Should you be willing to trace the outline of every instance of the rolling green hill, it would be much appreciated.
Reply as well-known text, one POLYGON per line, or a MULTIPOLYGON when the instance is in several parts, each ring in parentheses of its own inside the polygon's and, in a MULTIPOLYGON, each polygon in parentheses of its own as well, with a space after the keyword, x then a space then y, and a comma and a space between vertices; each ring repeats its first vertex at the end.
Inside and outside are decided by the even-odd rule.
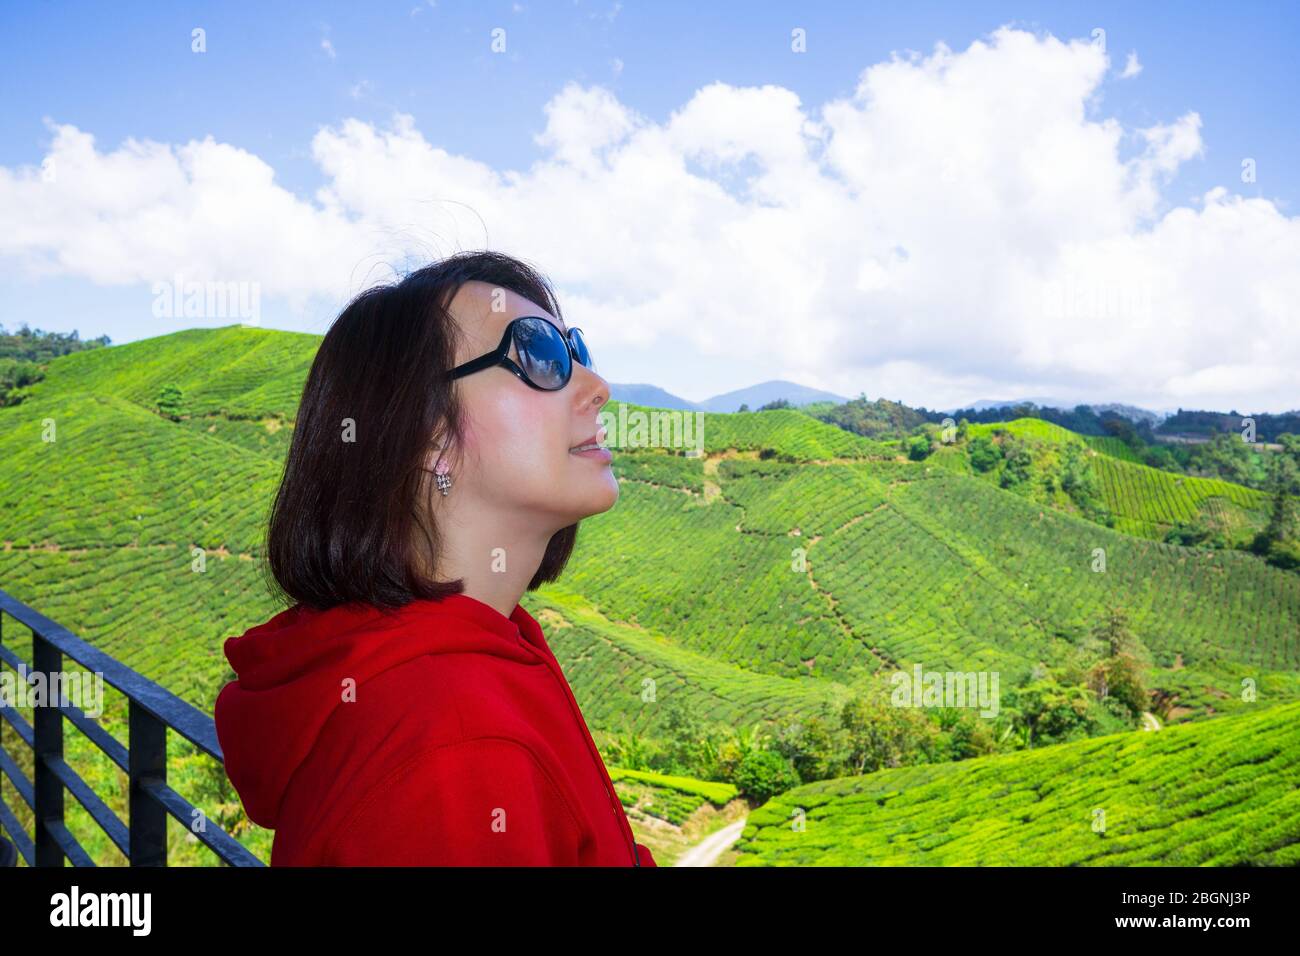
MULTIPOLYGON (((615 467, 625 486, 618 508, 585 521, 577 552, 555 594, 570 594, 570 615, 586 600, 614 626, 630 622, 658 636, 692 675, 707 663, 741 669, 722 696, 743 700, 741 676, 795 681, 794 697, 815 701, 810 684, 829 682, 828 701, 884 665, 998 666, 1019 675, 1075 643, 1105 602, 1121 602, 1138 616, 1139 633, 1166 668, 1202 668, 1232 691, 1242 668, 1255 668, 1283 694, 1297 662, 1297 586, 1291 577, 1248 556, 1145 542, 1036 505, 976 479, 927 464, 878 459, 882 446, 795 412, 776 411, 705 417, 706 462, 655 449, 619 452, 615 467), (1090 570, 1096 547, 1109 556, 1105 574, 1090 570), (796 548, 804 548, 807 571, 790 570, 796 548)), ((2 411, 0 503, 6 546, 0 565, 11 591, 41 595, 47 614, 91 628, 106 648, 168 687, 208 686, 213 662, 140 643, 111 610, 84 599, 124 575, 160 598, 136 603, 129 620, 168 628, 172 640, 211 646, 226 633, 272 613, 255 570, 264 522, 291 427, 293 404, 265 402, 265 395, 297 395, 311 357, 300 349, 312 337, 232 327, 195 331, 61 358, 25 405, 2 411), (147 397, 167 381, 178 381, 196 418, 174 423, 147 409, 147 397), (205 356, 226 386, 206 389, 197 356, 205 356), (265 356, 288 356, 289 370, 243 376, 236 370, 275 367, 265 356), (192 571, 196 547, 206 549, 206 572, 192 571), (55 424, 57 441, 41 441, 47 421, 55 424), (207 608, 197 621, 177 607, 207 608)), ((730 720, 770 715, 771 708, 732 712, 730 701, 709 709, 730 720)), ((654 724, 640 709, 616 706, 634 727, 654 724)), ((1063 441, 1071 434, 1039 420, 1012 427, 1046 430, 1063 441)), ((751 698, 771 702, 790 696, 769 688, 751 698)))
POLYGON ((1154 732, 1134 731, 1035 750, 944 764, 888 769, 860 777, 815 783, 787 791, 752 813, 738 846, 738 865, 859 866, 1181 866, 1300 865, 1300 734, 1296 733, 1300 704, 1292 703, 1154 732))
MULTIPOLYGON (((970 437, 998 441, 1007 434, 1025 442, 1033 462, 1029 469, 1032 479, 1015 488, 1020 494, 1065 510, 1079 510, 1052 478, 1059 476, 1063 449, 1075 447, 1085 450, 1084 459, 1097 479, 1101 507, 1111 518, 1110 526, 1125 533, 1160 541, 1176 526, 1200 523, 1221 532, 1230 545, 1241 547, 1267 523, 1270 505, 1269 494, 1227 481, 1165 472, 1138 462, 1132 450, 1118 439, 1079 435, 1042 419, 1022 418, 1007 423, 969 425, 970 437)), ((940 455, 949 469, 978 474, 968 463, 965 446, 941 449, 940 455)), ((985 472, 986 478, 997 483, 1004 476, 1005 464, 985 472)))
POLYGON ((1234 532, 1255 532, 1266 523, 1270 498, 1262 492, 1218 479, 1174 475, 1145 465, 1099 454, 1093 462, 1102 478, 1107 507, 1116 517, 1116 528, 1132 534, 1158 539, 1177 524, 1192 522, 1204 516, 1234 532))
POLYGON ((151 408, 164 385, 175 385, 182 391, 185 413, 197 416, 219 412, 226 418, 255 419, 279 415, 293 417, 320 336, 235 325, 217 328, 191 329, 109 348, 72 354, 51 363, 41 393, 80 391, 114 396, 151 408))
MULTIPOLYGON (((1130 611, 1137 633, 1155 657, 1154 685, 1185 701, 1197 695, 1196 713, 1233 709, 1243 676, 1258 680, 1272 700, 1300 698, 1300 579, 1240 552, 1208 551, 1146 541, 1032 503, 977 479, 918 464, 863 462, 812 466, 734 457, 717 463, 718 497, 626 477, 617 508, 587 520, 563 581, 565 590, 597 599, 606 618, 635 622, 680 648, 750 672, 816 684, 828 680, 852 689, 876 671, 918 664, 940 670, 998 669, 1005 686, 1044 664, 1059 664, 1097 623, 1100 610, 1116 602, 1130 611), (802 574, 790 568, 797 549, 804 549, 807 568, 802 574), (1094 570, 1098 549, 1105 553, 1105 571, 1094 570), (1181 680, 1194 672, 1196 695, 1181 680)), ((635 705, 626 712, 635 727, 653 725, 653 709, 635 705)), ((634 693, 637 675, 630 674, 624 691, 634 693)))

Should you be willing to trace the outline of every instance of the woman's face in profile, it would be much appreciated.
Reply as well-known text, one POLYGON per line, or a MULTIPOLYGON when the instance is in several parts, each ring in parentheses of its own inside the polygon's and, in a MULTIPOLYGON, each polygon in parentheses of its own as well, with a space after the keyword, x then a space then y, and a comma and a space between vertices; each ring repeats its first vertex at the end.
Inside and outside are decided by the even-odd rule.
MULTIPOLYGON (((599 412, 610 396, 609 385, 600 375, 574 361, 571 380, 559 391, 543 391, 530 387, 502 365, 456 379, 465 416, 464 449, 448 457, 453 483, 450 494, 462 496, 459 505, 471 504, 515 513, 520 522, 539 524, 539 530, 548 534, 614 506, 620 489, 610 464, 598 457, 577 455, 570 450, 596 436, 603 442, 599 412)), ((542 316, 566 333, 568 326, 539 305, 507 289, 472 280, 461 286, 449 306, 460 332, 455 363, 459 365, 496 348, 510 320, 525 315, 542 316)), ((509 357, 519 364, 520 358, 512 343, 509 357)))

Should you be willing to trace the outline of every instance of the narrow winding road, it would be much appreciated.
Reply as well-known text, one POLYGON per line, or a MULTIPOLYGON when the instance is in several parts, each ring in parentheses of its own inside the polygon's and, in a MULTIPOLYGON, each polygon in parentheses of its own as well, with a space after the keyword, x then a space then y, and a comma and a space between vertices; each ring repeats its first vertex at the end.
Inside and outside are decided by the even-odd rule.
POLYGON ((717 860, 739 837, 745 828, 747 817, 742 818, 711 834, 698 844, 690 848, 676 861, 675 866, 682 867, 708 867, 714 865, 717 860))

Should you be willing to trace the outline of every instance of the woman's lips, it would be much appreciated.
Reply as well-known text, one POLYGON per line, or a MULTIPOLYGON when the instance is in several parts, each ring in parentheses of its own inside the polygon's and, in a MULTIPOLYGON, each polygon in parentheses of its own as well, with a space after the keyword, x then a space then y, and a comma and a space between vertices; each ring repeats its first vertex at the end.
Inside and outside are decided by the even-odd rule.
POLYGON ((607 435, 607 427, 601 426, 596 433, 584 440, 584 442, 570 448, 570 453, 584 453, 593 449, 602 449, 606 448, 601 443, 607 435))
POLYGON ((594 444, 583 446, 570 450, 570 454, 576 456, 590 458, 607 462, 612 462, 612 452, 606 447, 594 444))

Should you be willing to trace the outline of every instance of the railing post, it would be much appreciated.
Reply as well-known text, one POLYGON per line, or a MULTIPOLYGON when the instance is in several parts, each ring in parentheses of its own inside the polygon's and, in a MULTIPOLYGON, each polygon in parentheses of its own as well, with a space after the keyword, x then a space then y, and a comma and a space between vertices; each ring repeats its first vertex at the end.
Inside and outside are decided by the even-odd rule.
POLYGON ((130 785, 129 794, 129 845, 131 866, 167 866, 166 828, 167 812, 159 802, 150 798, 143 788, 145 783, 166 783, 166 726, 132 698, 129 702, 128 755, 130 785))
POLYGON ((45 681, 46 695, 33 709, 33 723, 35 866, 63 867, 64 853, 46 823, 62 825, 64 821, 64 787, 57 775, 46 764, 46 757, 63 759, 62 715, 57 697, 61 687, 58 676, 62 668, 62 653, 32 628, 32 655, 33 671, 42 675, 45 681), (51 690, 56 698, 50 699, 51 690))

